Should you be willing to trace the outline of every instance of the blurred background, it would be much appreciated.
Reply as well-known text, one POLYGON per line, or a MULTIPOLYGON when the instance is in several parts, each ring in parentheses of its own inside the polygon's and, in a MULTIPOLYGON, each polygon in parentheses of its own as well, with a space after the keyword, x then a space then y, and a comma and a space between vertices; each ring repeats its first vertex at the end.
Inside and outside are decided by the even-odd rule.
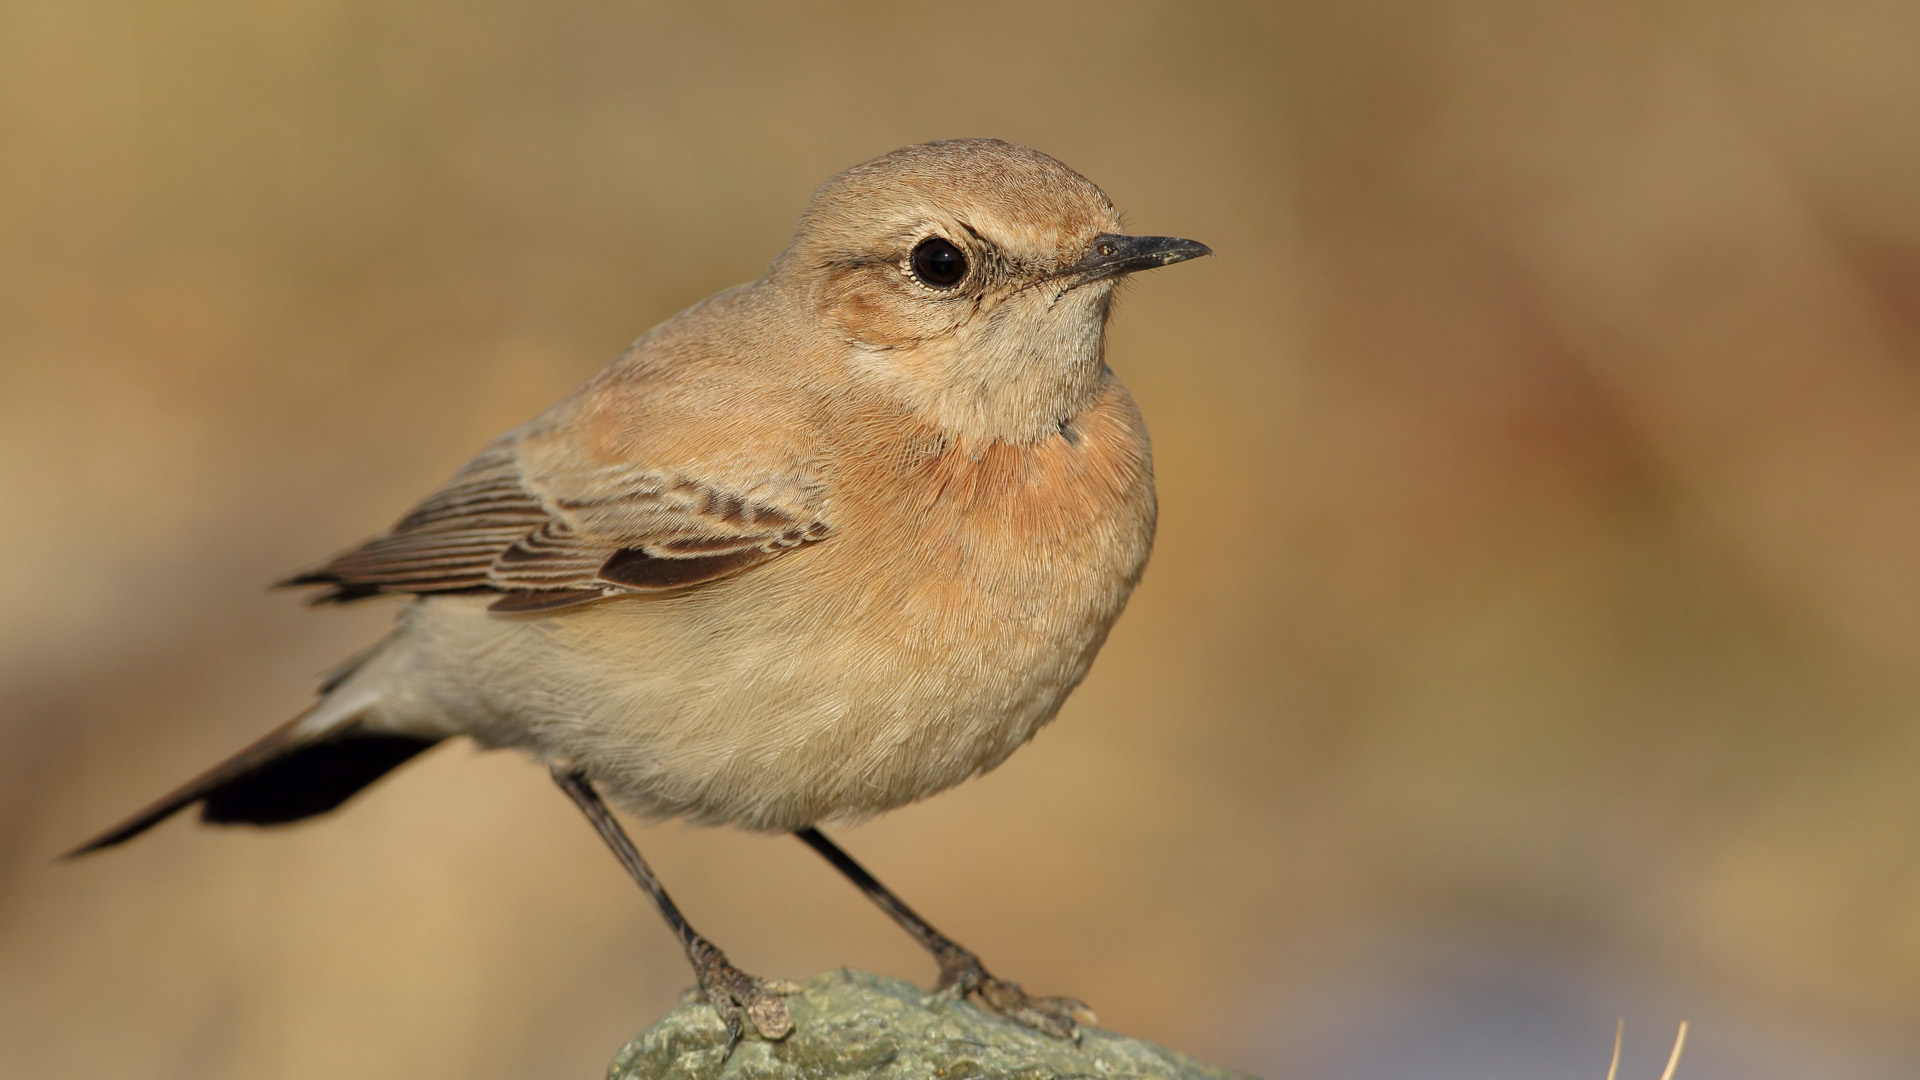
MULTIPOLYGON (((387 526, 489 439, 569 390, 657 320, 766 266, 814 186, 838 169, 920 139, 990 134, 1043 148, 1102 184, 1138 230, 1204 239, 1220 257, 1136 282, 1118 309, 1109 354, 1154 429, 1162 515, 1155 562, 1091 676, 1054 725, 994 775, 839 837, 937 924, 1031 989, 1085 996, 1110 1026, 1275 1078, 1603 1077, 1617 1016, 1626 1018, 1625 1076, 1656 1076, 1680 1019, 1694 1022, 1682 1079, 1920 1075, 1920 7, 1906 1, 999 5, 534 3, 520 0, 279 0, 273 3, 7 0, 0 13, 0 594, 0 1076, 588 1077, 691 982, 674 941, 540 769, 444 747, 323 822, 268 835, 171 823, 128 849, 70 865, 51 858, 301 709, 317 674, 382 631, 390 605, 312 612, 264 584, 387 526)), ((638 838, 693 920, 752 972, 801 978, 844 963, 929 982, 932 963, 799 843, 665 824, 638 838)))

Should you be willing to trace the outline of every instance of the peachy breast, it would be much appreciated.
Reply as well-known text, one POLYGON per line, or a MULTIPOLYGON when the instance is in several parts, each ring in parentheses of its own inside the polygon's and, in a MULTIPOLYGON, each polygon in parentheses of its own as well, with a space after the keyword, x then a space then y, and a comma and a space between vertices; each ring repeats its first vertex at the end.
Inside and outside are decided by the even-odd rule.
POLYGON ((898 490, 917 493, 917 498, 899 500, 892 511, 900 545, 913 552, 915 609, 975 613, 977 617, 1071 623, 1112 619, 1143 568, 1151 545, 1155 511, 1149 446, 1139 412, 1116 381, 1097 402, 1046 439, 1030 444, 995 443, 976 453, 952 446, 914 461, 898 490))

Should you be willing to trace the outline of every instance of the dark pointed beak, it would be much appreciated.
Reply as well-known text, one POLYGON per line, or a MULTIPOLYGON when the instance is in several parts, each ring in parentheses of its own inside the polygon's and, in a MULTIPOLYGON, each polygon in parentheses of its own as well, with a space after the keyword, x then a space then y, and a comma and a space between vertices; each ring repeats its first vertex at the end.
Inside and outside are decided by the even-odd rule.
POLYGON ((1108 278, 1160 267, 1213 254, 1210 248, 1196 241, 1174 237, 1103 234, 1096 237, 1091 249, 1085 257, 1054 275, 1068 282, 1070 287, 1108 278))

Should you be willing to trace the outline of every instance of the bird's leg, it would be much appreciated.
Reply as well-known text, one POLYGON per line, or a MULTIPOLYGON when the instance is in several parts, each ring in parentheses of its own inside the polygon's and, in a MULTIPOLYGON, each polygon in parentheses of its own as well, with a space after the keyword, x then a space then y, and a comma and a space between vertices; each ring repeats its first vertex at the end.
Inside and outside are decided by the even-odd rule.
POLYGON ((555 767, 552 771, 555 780, 583 812, 633 879, 644 889, 682 943, 702 991, 728 1027, 727 1056, 742 1037, 747 1020, 766 1039, 780 1039, 790 1032, 794 1024, 781 994, 798 989, 792 985, 754 978, 733 966, 721 950, 691 927, 584 773, 555 767))
POLYGON ((1078 1040, 1079 1033, 1076 1021, 1094 1023, 1094 1016, 1085 1003, 1070 997, 1036 997, 1027 995, 1017 983, 995 977, 986 970, 977 955, 940 933, 836 844, 810 826, 794 834, 825 858, 933 955, 941 968, 937 990, 977 996, 982 1004, 1013 1021, 1058 1037, 1078 1040))

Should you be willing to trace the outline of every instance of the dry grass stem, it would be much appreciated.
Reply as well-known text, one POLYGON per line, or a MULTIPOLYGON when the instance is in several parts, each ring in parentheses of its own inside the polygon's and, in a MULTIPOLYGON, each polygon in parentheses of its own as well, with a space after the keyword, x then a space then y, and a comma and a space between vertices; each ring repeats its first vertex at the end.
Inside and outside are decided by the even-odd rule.
POLYGON ((1672 1080, 1683 1050, 1688 1030, 1688 1022, 1682 1021, 1679 1026, 1675 1042, 1667 1065, 1662 1075, 1662 1080, 1672 1080))
MULTIPOLYGON (((1676 1038, 1667 1064, 1662 1074, 1661 1080, 1673 1080, 1682 1054, 1689 1026, 1688 1021, 1681 1021, 1676 1038)), ((1606 1080, 1616 1080, 1620 1063, 1624 1030, 1624 1019, 1617 1022, 1612 1058, 1606 1080)))

